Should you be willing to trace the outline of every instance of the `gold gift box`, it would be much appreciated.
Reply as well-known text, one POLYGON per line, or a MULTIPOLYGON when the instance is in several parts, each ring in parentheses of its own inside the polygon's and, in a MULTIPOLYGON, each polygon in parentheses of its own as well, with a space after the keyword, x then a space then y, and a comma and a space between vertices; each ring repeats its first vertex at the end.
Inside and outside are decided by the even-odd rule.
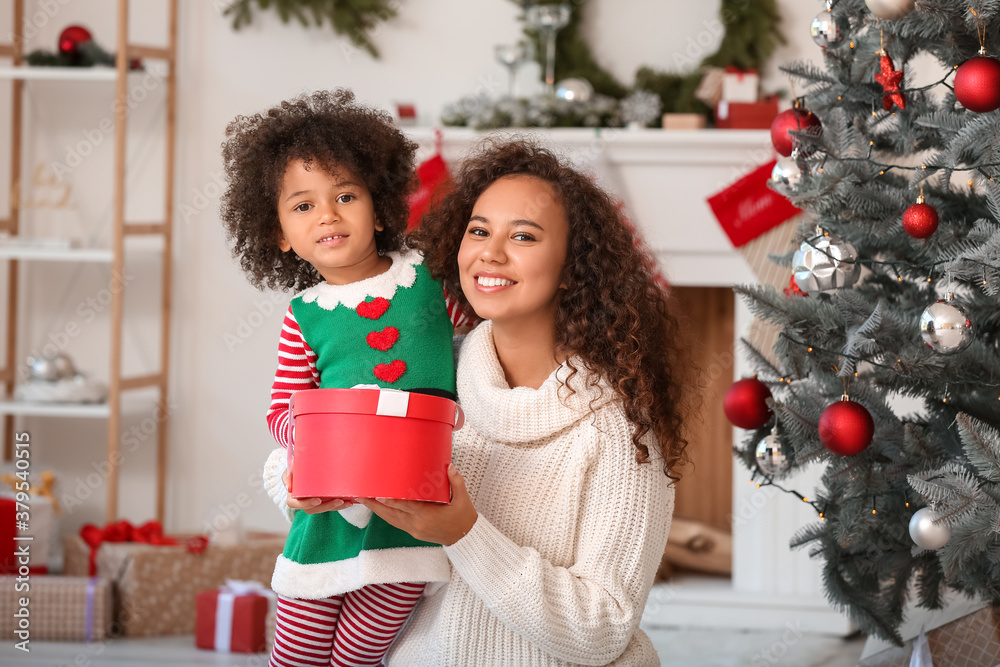
MULTIPOLYGON (((220 587, 229 579, 258 581, 266 585, 270 584, 277 556, 283 551, 285 536, 280 534, 250 532, 244 542, 224 546, 211 544, 200 554, 189 553, 184 544, 185 536, 174 536, 180 544, 173 546, 155 546, 143 543, 125 542, 100 544, 96 558, 97 575, 112 580, 115 596, 115 617, 121 625, 124 635, 132 637, 194 634, 196 597, 199 592, 220 587)), ((89 563, 89 547, 77 534, 66 538, 64 542, 64 573, 70 575, 87 575, 89 563)))

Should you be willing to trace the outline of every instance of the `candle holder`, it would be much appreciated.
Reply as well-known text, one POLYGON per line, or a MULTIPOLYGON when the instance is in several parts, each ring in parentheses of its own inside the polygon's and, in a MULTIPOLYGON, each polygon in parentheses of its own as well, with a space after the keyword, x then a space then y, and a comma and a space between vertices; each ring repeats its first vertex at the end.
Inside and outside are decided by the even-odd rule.
POLYGON ((538 32, 544 41, 546 50, 546 72, 545 81, 547 95, 553 95, 555 86, 555 46, 556 34, 569 23, 571 15, 571 6, 567 4, 559 5, 534 5, 527 9, 525 17, 528 26, 538 32))
POLYGON ((516 74, 519 67, 525 62, 534 57, 534 46, 529 42, 525 41, 521 41, 515 44, 503 44, 495 46, 495 59, 508 70, 508 96, 515 97, 515 88, 516 74))

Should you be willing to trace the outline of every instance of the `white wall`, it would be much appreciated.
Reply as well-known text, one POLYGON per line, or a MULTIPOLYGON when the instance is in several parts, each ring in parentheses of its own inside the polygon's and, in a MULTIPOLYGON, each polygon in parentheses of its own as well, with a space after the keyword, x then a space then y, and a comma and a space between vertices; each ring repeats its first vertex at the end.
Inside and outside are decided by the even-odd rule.
MULTIPOLYGON (((397 18, 373 35, 383 57, 376 61, 327 30, 306 30, 266 15, 250 28, 236 34, 208 1, 181 0, 175 289, 167 526, 171 530, 199 530, 228 505, 251 503, 240 512, 247 527, 282 529, 284 523, 253 483, 272 444, 263 422, 276 355, 276 338, 288 296, 271 297, 252 290, 228 254, 218 218, 220 147, 226 125, 235 115, 253 113, 304 90, 349 85, 363 101, 385 106, 401 100, 416 102, 422 124, 433 124, 442 106, 484 86, 505 86, 505 71, 492 60, 493 45, 518 39, 517 5, 507 0, 405 0, 397 18)), ((589 1, 585 26, 599 59, 626 82, 641 63, 670 69, 675 54, 711 27, 718 3, 589 1)), ((23 355, 75 321, 85 325, 66 347, 80 367, 102 378, 107 372, 106 316, 84 323, 77 306, 108 287, 109 273, 102 267, 33 266, 25 293, 34 314, 22 331, 23 355)), ((52 468, 61 472, 62 494, 93 496, 64 516, 64 528, 74 530, 85 521, 103 522, 103 485, 87 486, 87 475, 99 468, 106 448, 103 423, 24 419, 36 445, 35 469, 52 468)), ((31 84, 29 92, 33 128, 25 168, 65 159, 68 148, 86 139, 81 128, 94 129, 110 114, 113 86, 31 84)), ((111 151, 107 137, 71 176, 75 207, 69 211, 38 210, 26 213, 25 223, 44 235, 67 229, 79 237, 96 230, 97 241, 109 239, 111 151)), ((165 91, 153 80, 131 119, 129 218, 154 221, 161 205, 162 145, 156 134, 163 121, 156 111, 165 91)), ((126 370, 137 374, 156 371, 157 264, 131 262, 127 305, 135 316, 126 329, 126 370)), ((67 1, 40 31, 32 46, 54 45, 59 29, 70 23, 86 23, 107 48, 114 43, 114 3, 110 0, 67 1)), ((152 437, 126 459, 120 512, 136 522, 152 517, 152 437)), ((781 0, 789 43, 777 58, 819 57, 808 35, 808 21, 821 7, 821 3, 781 0)), ((156 43, 164 40, 162 0, 134 0, 132 27, 141 42, 156 43)), ((9 92, 0 86, 0 128, 9 122, 9 92)), ((125 428, 140 428, 151 416, 147 410, 125 421, 125 428)), ((770 89, 787 86, 772 70, 764 79, 770 89)), ((0 14, 0 35, 11 32, 9 13, 0 14)), ((0 183, 8 175, 6 160, 0 164, 0 183)), ((5 193, 0 196, 0 212, 7 210, 5 193)))

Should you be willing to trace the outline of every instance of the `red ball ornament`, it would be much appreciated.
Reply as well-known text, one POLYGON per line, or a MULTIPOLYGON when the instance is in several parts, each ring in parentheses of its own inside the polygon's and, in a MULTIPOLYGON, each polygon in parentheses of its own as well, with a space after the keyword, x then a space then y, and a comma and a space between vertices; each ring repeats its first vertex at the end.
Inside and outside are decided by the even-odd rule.
POLYGON ((776 151, 783 156, 787 157, 792 154, 797 139, 788 133, 791 131, 807 131, 811 134, 819 135, 822 131, 822 124, 818 117, 814 114, 801 108, 785 110, 775 118, 771 126, 771 139, 776 151))
POLYGON ((868 410, 859 403, 847 399, 833 404, 824 410, 818 423, 818 434, 823 445, 832 452, 841 456, 852 456, 861 452, 870 445, 874 431, 874 422, 868 410))
POLYGON ((801 290, 796 281, 795 281, 794 273, 790 276, 789 286, 783 290, 786 296, 796 296, 807 297, 808 293, 801 290))
POLYGON ((959 67, 955 77, 954 88, 957 100, 968 110, 979 113, 992 112, 1000 107, 1000 61, 994 58, 986 56, 978 56, 971 59, 959 67))
POLYGON ((78 46, 83 43, 92 40, 91 32, 82 26, 76 25, 71 25, 64 29, 60 34, 58 41, 59 50, 63 55, 70 56, 76 56, 78 53, 78 46))
POLYGON ((902 223, 904 229, 911 237, 919 239, 926 239, 933 235, 938 227, 939 216, 935 208, 925 203, 922 196, 917 203, 907 209, 903 214, 902 223))
POLYGON ((771 397, 771 393, 767 386, 756 377, 742 379, 733 383, 725 395, 723 405, 724 411, 728 419, 733 425, 745 429, 753 430, 761 428, 770 420, 772 413, 765 400, 771 397))

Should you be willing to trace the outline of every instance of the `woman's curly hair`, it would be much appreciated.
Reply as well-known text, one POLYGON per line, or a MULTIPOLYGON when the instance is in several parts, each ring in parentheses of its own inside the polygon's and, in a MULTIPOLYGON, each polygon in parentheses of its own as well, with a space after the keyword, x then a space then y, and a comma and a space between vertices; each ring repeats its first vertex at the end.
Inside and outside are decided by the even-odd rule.
MULTIPOLYGON (((532 176, 552 185, 569 221, 567 257, 563 273, 566 290, 562 290, 556 317, 556 344, 578 357, 593 374, 592 385, 602 377, 619 393, 626 417, 636 426, 632 439, 639 463, 649 462, 649 452, 643 436, 652 434, 662 455, 664 472, 675 481, 687 459, 683 423, 690 410, 685 391, 691 361, 681 351, 680 326, 671 309, 669 297, 657 280, 655 264, 651 261, 613 199, 588 177, 561 163, 551 152, 521 139, 497 144, 489 140, 462 164, 453 190, 433 209, 426 214, 409 242, 426 253, 425 264, 462 306, 471 311, 460 284, 457 255, 476 201, 492 183, 507 176, 532 176)), ((571 376, 577 372, 570 361, 571 376)))
POLYGON ((277 210, 277 200, 287 166, 291 161, 300 159, 329 173, 344 168, 363 181, 371 193, 376 217, 385 227, 374 235, 378 252, 383 253, 401 249, 408 216, 407 195, 412 184, 416 146, 397 129, 388 113, 358 104, 350 90, 338 89, 299 96, 253 116, 239 116, 227 126, 222 152, 228 187, 222 199, 221 215, 233 253, 254 286, 260 289, 301 290, 319 282, 322 277, 310 264, 291 252, 282 252, 278 245, 280 226, 277 210))

